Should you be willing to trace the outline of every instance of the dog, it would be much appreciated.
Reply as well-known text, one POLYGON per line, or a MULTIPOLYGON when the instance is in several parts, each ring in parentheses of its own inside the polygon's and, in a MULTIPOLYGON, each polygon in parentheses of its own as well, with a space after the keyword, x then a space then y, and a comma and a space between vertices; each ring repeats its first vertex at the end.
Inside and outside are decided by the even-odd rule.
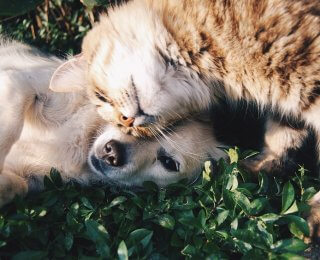
MULTIPOLYGON (((144 181, 154 181, 160 188, 185 178, 191 183, 198 177, 204 162, 209 159, 217 160, 227 156, 219 147, 224 145, 216 139, 214 132, 215 128, 204 115, 188 119, 171 126, 164 135, 156 135, 152 138, 138 138, 123 132, 119 127, 104 120, 97 111, 96 105, 91 103, 87 96, 85 78, 78 66, 73 66, 73 57, 67 61, 43 54, 39 50, 15 41, 0 38, 0 119, 2 123, 0 127, 0 207, 9 202, 17 195, 24 195, 30 192, 44 189, 43 179, 53 166, 59 171, 64 182, 73 181, 85 186, 93 184, 97 182, 116 185, 126 188, 141 187, 144 181), (58 80, 59 84, 70 86, 78 86, 76 91, 65 93, 52 92, 49 88, 51 79, 58 80), (55 72, 61 70, 68 61, 69 77, 60 78, 55 72)), ((320 198, 317 194, 310 202, 312 208, 309 220, 312 229, 318 222, 320 198)))
MULTIPOLYGON (((43 177, 53 167, 59 171, 64 182, 74 181, 83 185, 90 185, 95 182, 116 184, 122 187, 141 187, 144 181, 152 181, 161 187, 186 178, 191 182, 197 178, 205 161, 211 158, 216 159, 225 157, 225 153, 217 147, 221 146, 214 136, 213 129, 204 117, 191 118, 172 126, 164 133, 153 138, 140 139, 122 132, 120 128, 102 119, 97 112, 97 108, 95 104, 90 103, 86 90, 86 82, 81 70, 76 66, 68 67, 71 71, 68 78, 60 79, 54 72, 63 65, 67 61, 51 56, 47 56, 36 49, 18 42, 1 37, 0 43, 0 119, 2 123, 0 127, 0 166, 1 170, 0 179, 0 206, 9 202, 17 195, 24 195, 29 192, 43 190, 43 177), (48 88, 52 77, 60 84, 69 86, 74 85, 78 87, 77 91, 70 93, 55 93, 48 88)), ((67 63, 72 64, 74 58, 70 58, 67 63)))

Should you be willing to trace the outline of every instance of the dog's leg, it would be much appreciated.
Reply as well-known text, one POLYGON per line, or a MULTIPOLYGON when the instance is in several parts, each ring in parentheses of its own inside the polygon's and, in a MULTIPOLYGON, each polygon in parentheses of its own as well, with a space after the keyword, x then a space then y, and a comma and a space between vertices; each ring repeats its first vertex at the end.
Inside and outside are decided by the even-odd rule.
POLYGON ((0 175, 0 207, 10 202, 17 195, 22 196, 26 195, 26 194, 28 190, 28 185, 26 180, 19 176, 9 171, 4 170, 0 175))
POLYGON ((252 172, 258 172, 262 170, 269 172, 275 169, 279 170, 278 168, 283 160, 286 160, 287 151, 290 149, 296 149, 301 146, 303 141, 306 137, 309 132, 305 129, 295 129, 288 126, 282 124, 271 119, 267 120, 266 130, 264 144, 264 148, 260 154, 252 158, 243 161, 243 166, 252 172))
POLYGON ((0 145, 0 173, 2 170, 4 161, 6 156, 9 152, 13 144, 18 140, 22 130, 24 121, 24 115, 27 108, 31 104, 34 99, 35 94, 34 91, 28 82, 28 78, 21 72, 12 70, 0 71, 0 74, 0 145))

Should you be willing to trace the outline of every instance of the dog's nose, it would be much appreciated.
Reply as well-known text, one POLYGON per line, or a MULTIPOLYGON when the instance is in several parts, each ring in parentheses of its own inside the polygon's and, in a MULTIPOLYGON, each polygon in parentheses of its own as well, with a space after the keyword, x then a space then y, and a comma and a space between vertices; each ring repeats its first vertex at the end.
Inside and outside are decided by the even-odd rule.
POLYGON ((105 144, 104 150, 104 154, 103 158, 107 164, 111 165, 112 166, 119 167, 123 165, 124 163, 124 153, 122 145, 119 142, 112 140, 105 144))
POLYGON ((121 114, 119 116, 119 121, 123 126, 128 127, 132 127, 134 123, 135 119, 136 118, 131 117, 127 117, 121 114))

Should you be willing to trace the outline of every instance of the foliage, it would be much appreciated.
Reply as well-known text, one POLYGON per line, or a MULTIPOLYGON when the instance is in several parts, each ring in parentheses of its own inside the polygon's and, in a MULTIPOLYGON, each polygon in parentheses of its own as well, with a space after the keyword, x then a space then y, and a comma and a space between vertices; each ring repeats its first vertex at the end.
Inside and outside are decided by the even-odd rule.
POLYGON ((257 182, 251 180, 250 175, 238 168, 238 158, 243 158, 236 148, 228 151, 232 163, 227 163, 221 159, 215 168, 207 161, 202 176, 195 185, 189 186, 182 182, 172 185, 166 189, 159 189, 151 182, 144 183, 145 191, 138 193, 127 191, 115 192, 110 188, 83 189, 74 184, 63 185, 59 174, 53 170, 49 176, 45 178, 46 191, 23 199, 18 198, 0 211, 0 258, 14 255, 14 259, 40 259, 46 257, 53 259, 59 258, 84 259, 89 256, 94 258, 143 259, 155 258, 160 259, 194 258, 199 259, 227 259, 231 258, 254 259, 300 259, 300 255, 308 246, 301 240, 309 234, 308 225, 302 217, 308 207, 306 202, 319 188, 319 183, 306 175, 303 167, 290 181, 260 174, 257 182))
MULTIPOLYGON (((0 210, 0 258, 26 259, 61 258, 76 259, 127 258, 144 259, 154 258, 161 259, 191 258, 224 259, 233 258, 254 259, 300 259, 300 255, 307 246, 301 241, 309 232, 307 224, 303 217, 308 208, 306 201, 320 188, 319 182, 307 176, 303 166, 290 180, 277 178, 260 173, 257 181, 238 167, 238 160, 247 156, 236 149, 230 149, 228 153, 231 163, 220 160, 215 168, 208 161, 201 177, 194 186, 188 186, 183 182, 172 185, 166 189, 159 189, 152 183, 145 183, 145 191, 137 193, 129 191, 116 191, 112 188, 103 188, 99 187, 87 189, 71 183, 63 186, 59 174, 53 170, 45 180, 46 189, 42 193, 31 195, 24 199, 16 198, 14 202, 0 210)), ((3 5, 8 1, 0 0, 0 32, 32 44, 50 52, 60 55, 79 52, 82 39, 101 10, 115 1, 101 0, 43 0, 42 4, 31 10, 39 1, 27 1, 33 5, 26 8, 24 0, 15 0, 17 9, 12 9, 12 5, 3 5)))
POLYGON ((76 0, 31 0, 27 1, 23 0, 0 0, 0 34, 5 34, 15 39, 23 41, 38 47, 45 51, 53 53, 62 57, 67 53, 72 54, 80 52, 81 41, 86 32, 90 29, 94 21, 97 20, 98 14, 100 12, 112 4, 118 4, 122 0, 82 0, 84 1, 76 0), (22 12, 28 12, 23 15, 19 16, 22 12))

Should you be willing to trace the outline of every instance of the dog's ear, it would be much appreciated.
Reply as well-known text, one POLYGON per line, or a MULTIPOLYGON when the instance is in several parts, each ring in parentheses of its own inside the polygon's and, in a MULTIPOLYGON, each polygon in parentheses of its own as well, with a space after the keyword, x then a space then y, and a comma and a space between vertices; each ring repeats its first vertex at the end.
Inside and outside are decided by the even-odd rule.
POLYGON ((74 92, 82 90, 85 86, 87 81, 86 76, 87 63, 83 55, 80 54, 75 56, 68 60, 64 63, 59 66, 54 73, 51 79, 49 89, 55 92, 74 92))

